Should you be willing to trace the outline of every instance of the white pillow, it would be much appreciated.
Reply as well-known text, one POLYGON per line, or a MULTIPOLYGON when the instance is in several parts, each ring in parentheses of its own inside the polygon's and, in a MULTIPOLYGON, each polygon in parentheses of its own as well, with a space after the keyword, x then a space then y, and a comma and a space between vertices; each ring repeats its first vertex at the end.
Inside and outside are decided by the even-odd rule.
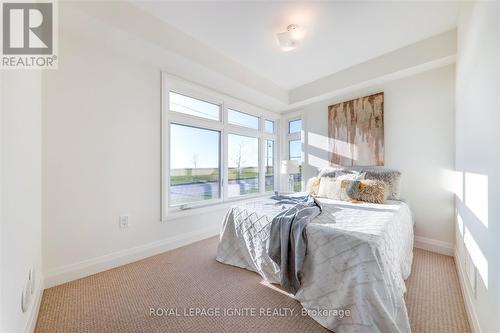
POLYGON ((331 177, 322 177, 320 183, 319 189, 318 192, 318 196, 324 198, 337 199, 339 196, 339 187, 340 181, 335 178, 331 177))
POLYGON ((322 177, 320 183, 318 194, 319 197, 327 198, 336 200, 349 201, 351 200, 347 193, 347 188, 348 182, 345 182, 345 180, 349 180, 362 179, 364 174, 359 175, 353 174, 347 174, 335 178, 331 177, 322 177))
POLYGON ((320 185, 320 178, 316 177, 313 177, 308 180, 306 187, 306 191, 309 195, 316 196, 318 195, 318 193, 320 185))

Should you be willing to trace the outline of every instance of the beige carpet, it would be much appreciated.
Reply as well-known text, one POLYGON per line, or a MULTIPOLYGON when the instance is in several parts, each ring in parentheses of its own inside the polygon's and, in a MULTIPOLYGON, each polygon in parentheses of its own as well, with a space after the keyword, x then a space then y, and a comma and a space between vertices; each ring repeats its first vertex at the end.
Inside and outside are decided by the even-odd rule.
MULTIPOLYGON (((301 305, 277 289, 261 283, 261 278, 255 273, 219 263, 214 260, 217 237, 209 239, 127 265, 59 286, 44 291, 36 332, 240 332, 328 332, 309 317, 285 315, 281 316, 271 313, 266 316, 260 316, 259 311, 290 308, 296 313, 300 313, 301 305), (220 308, 221 314, 206 313, 202 316, 189 317, 184 315, 184 311, 196 311, 196 309, 220 308), (168 316, 150 316, 150 308, 172 309, 168 316), (236 308, 241 313, 222 313, 236 308), (251 316, 252 307, 258 311, 255 316, 251 316)), ((416 249, 412 274, 408 281, 407 305, 413 333, 422 332, 470 332, 453 259, 448 257, 416 249)))
POLYGON ((407 288, 406 303, 409 315, 411 327, 413 333, 422 332, 462 332, 467 333, 471 332, 460 287, 455 264, 453 257, 446 256, 423 250, 415 249, 411 275, 406 282, 407 288))

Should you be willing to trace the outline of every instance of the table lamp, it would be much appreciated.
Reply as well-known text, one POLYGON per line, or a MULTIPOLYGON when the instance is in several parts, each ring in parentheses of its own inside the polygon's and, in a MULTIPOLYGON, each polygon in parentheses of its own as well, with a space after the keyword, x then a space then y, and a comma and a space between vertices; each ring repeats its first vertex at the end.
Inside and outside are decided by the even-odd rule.
POLYGON ((293 175, 295 174, 299 174, 300 172, 300 166, 299 161, 295 160, 283 160, 281 166, 281 170, 282 174, 286 174, 290 176, 289 177, 288 188, 289 192, 294 192, 293 187, 294 182, 293 175))

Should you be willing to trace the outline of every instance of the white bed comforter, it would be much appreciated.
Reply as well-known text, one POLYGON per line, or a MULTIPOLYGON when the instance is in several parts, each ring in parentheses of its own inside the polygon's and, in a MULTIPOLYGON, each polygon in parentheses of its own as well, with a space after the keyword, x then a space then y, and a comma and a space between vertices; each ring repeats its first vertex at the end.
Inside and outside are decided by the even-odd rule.
MULTIPOLYGON (((410 332, 409 320, 404 300, 406 289, 404 281, 410 274, 413 252, 413 223, 410 210, 407 204, 397 201, 391 201, 387 204, 352 203, 319 198, 324 212, 307 226, 307 252, 304 264, 301 286, 295 297, 312 318, 325 327, 338 333, 351 332, 410 332), (349 310, 350 316, 339 316, 335 310, 349 310)), ((279 267, 267 256, 267 251, 271 221, 279 212, 292 206, 276 205, 276 201, 269 199, 264 199, 233 206, 226 214, 217 251, 217 261, 258 272, 266 281, 279 284, 279 267)))

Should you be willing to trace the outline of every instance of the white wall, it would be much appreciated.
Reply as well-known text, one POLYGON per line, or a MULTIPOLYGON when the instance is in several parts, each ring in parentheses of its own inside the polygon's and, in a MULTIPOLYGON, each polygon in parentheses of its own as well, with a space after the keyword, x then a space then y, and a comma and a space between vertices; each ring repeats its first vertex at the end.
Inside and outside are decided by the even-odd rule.
POLYGON ((459 20, 458 33, 456 96, 456 204, 458 213, 457 224, 457 262, 461 270, 465 295, 472 313, 472 323, 483 332, 500 332, 500 326, 500 193, 500 175, 500 2, 468 2, 463 4, 459 20))
POLYGON ((401 187, 401 196, 410 203, 416 222, 416 235, 442 242, 451 249, 454 242, 454 228, 453 221, 454 209, 453 196, 443 185, 443 174, 454 167, 454 65, 449 65, 442 68, 436 69, 395 81, 376 85, 318 103, 312 104, 303 108, 305 132, 305 161, 304 178, 308 179, 316 175, 318 168, 327 166, 329 158, 328 135, 328 106, 346 100, 378 92, 384 91, 385 145, 385 166, 399 170, 403 173, 401 187))
POLYGON ((41 73, 33 70, 19 70, 17 71, 2 71, 1 106, 2 111, 1 130, 1 161, 2 165, 1 186, 1 294, 0 332, 22 332, 33 329, 36 318, 38 302, 42 291, 41 258, 41 73), (21 295, 28 278, 28 273, 32 266, 35 270, 35 289, 27 312, 23 313, 21 309, 21 295))
MULTIPOLYGON (((162 67, 156 63, 137 58, 114 47, 105 47, 104 39, 87 37, 70 27, 72 18, 60 11, 59 70, 43 72, 43 261, 48 286, 53 285, 165 250, 173 246, 218 233, 225 211, 222 207, 197 216, 181 218, 162 223, 160 210, 161 176, 160 162, 161 124, 160 88, 162 67), (118 217, 122 214, 130 215, 130 228, 119 229, 118 217)), ((103 26, 102 35, 106 36, 110 32, 103 26)), ((127 35, 119 35, 126 40, 127 35)))

